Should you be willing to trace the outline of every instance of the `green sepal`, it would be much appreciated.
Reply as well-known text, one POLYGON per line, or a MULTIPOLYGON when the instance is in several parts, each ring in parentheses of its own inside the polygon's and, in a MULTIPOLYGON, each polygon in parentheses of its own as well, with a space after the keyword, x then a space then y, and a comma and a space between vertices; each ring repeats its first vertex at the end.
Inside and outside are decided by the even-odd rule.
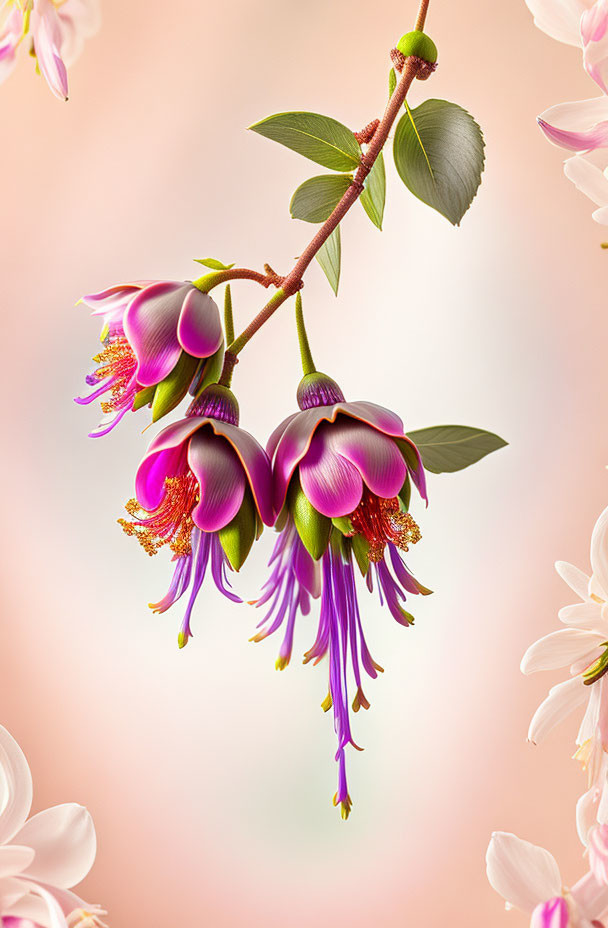
POLYGON ((362 575, 365 577, 369 569, 370 563, 368 554, 369 550, 369 543, 362 534, 355 534, 350 540, 355 558, 362 575))
POLYGON ((398 611, 400 611, 403 617, 403 621, 397 619, 398 623, 407 626, 414 625, 415 619, 413 615, 407 611, 402 608, 398 611))
POLYGON ((340 517, 335 517, 331 519, 332 523, 343 535, 347 536, 351 536, 354 531, 351 519, 347 516, 340 517))
POLYGON ((406 476, 404 483, 399 492, 398 495, 403 505, 405 512, 409 511, 412 490, 410 477, 408 472, 406 476))
POLYGON ((291 481, 288 493, 288 503, 289 511, 293 517, 296 529, 302 542, 313 559, 318 561, 324 553, 329 542, 332 525, 331 520, 317 511, 309 501, 301 487, 298 476, 291 481))
POLYGON ((274 527, 277 532, 283 531, 287 524, 289 516, 289 511, 287 505, 284 505, 275 522, 274 527))
POLYGON ((239 571, 246 559, 256 537, 257 525, 257 512, 251 492, 247 488, 239 511, 232 521, 218 532, 218 536, 223 549, 233 569, 239 571))
POLYGON ((200 363, 198 359, 182 351, 176 365, 167 377, 157 385, 152 404, 152 419, 154 423, 174 409, 184 397, 200 363))
POLYGON ((436 45, 430 37, 421 31, 415 30, 402 36, 397 44, 397 48, 405 57, 416 56, 432 64, 437 61, 438 53, 436 45))
POLYGON ((223 341, 215 353, 208 358, 203 360, 202 365, 202 371, 197 372, 197 376, 202 376, 202 379, 196 384, 195 397, 198 397, 205 388, 210 385, 218 382, 222 372, 225 352, 225 345, 223 341))
POLYGON ((151 405, 152 401, 153 401, 156 389, 156 385, 143 388, 136 393, 132 407, 133 411, 137 411, 147 405, 151 405))

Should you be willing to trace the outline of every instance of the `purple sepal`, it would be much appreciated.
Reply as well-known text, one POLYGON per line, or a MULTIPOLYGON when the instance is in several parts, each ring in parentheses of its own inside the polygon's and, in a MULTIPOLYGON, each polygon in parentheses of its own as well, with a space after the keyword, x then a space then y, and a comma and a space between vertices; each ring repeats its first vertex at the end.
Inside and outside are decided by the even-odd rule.
POLYGON ((322 373, 314 372, 303 377, 298 387, 297 394, 297 402, 301 410, 322 406, 326 406, 345 401, 344 395, 338 384, 330 377, 322 373))

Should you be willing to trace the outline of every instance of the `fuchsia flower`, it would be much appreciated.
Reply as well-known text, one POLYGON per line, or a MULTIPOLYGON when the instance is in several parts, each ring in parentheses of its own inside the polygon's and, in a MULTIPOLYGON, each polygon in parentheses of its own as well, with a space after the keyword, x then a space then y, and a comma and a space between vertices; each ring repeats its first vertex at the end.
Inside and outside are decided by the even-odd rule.
POLYGON ((102 351, 92 359, 99 365, 85 380, 93 389, 87 396, 76 398, 77 403, 88 404, 99 398, 104 416, 98 428, 90 433, 93 438, 105 435, 114 428, 127 412, 147 404, 152 406, 155 421, 176 406, 190 389, 194 392, 220 373, 223 350, 223 334, 217 305, 207 293, 202 293, 190 282, 166 281, 141 281, 117 286, 83 297, 83 302, 103 318, 102 351))
POLYGON ((189 589, 190 595, 178 639, 179 646, 183 647, 192 635, 190 624, 191 613, 209 564, 216 588, 231 601, 241 602, 226 583, 226 568, 240 569, 264 524, 273 524, 270 463, 264 450, 249 433, 238 427, 238 405, 231 391, 217 384, 206 388, 192 405, 185 418, 169 425, 154 439, 137 471, 135 486, 137 495, 126 506, 132 520, 118 520, 126 533, 136 537, 150 556, 167 545, 173 553, 175 565, 172 581, 165 597, 150 607, 156 612, 165 612, 189 589))
POLYGON ((421 538, 418 527, 408 512, 410 477, 425 500, 426 495, 424 470, 416 446, 405 436, 401 420, 393 413, 375 404, 363 402, 346 403, 338 385, 327 376, 315 373, 304 377, 297 395, 301 411, 286 419, 272 434, 266 450, 273 461, 274 501, 280 532, 271 561, 272 572, 256 605, 270 604, 254 640, 259 641, 287 625, 276 668, 283 669, 290 661, 296 615, 309 612, 311 598, 321 598, 317 638, 305 656, 305 663, 329 657, 329 693, 322 706, 326 711, 332 707, 337 738, 338 786, 334 801, 346 819, 352 807, 346 780, 345 749, 348 743, 356 747, 350 725, 347 671, 352 672, 356 688, 352 709, 370 708, 362 687, 362 669, 373 679, 382 668, 373 660, 366 643, 359 611, 355 578, 355 564, 360 569, 371 592, 376 584, 381 602, 385 602, 394 618, 405 627, 413 623, 413 617, 403 607, 407 594, 429 593, 407 569, 400 554, 421 538))
POLYGON ((505 899, 508 908, 515 907, 531 916, 530 928, 603 928, 605 919, 608 915, 608 886, 603 878, 598 879, 593 868, 570 889, 563 887, 559 868, 553 856, 547 851, 509 833, 495 832, 492 837, 486 855, 487 876, 492 887, 505 899))
POLYGON ((73 63, 81 52, 84 39, 94 34, 99 29, 99 9, 97 0, 4 0, 0 6, 0 82, 10 74, 16 62, 16 51, 26 35, 30 32, 32 39, 32 50, 40 70, 53 93, 60 99, 67 99, 68 93, 67 67, 73 63))
POLYGON ((0 726, 0 925, 9 928, 87 928, 86 918, 93 919, 88 926, 101 925, 96 916, 106 914, 98 907, 88 905, 70 890, 88 874, 96 855, 96 835, 91 817, 86 809, 76 804, 58 805, 28 818, 32 801, 32 779, 28 764, 19 746, 7 731, 0 726))

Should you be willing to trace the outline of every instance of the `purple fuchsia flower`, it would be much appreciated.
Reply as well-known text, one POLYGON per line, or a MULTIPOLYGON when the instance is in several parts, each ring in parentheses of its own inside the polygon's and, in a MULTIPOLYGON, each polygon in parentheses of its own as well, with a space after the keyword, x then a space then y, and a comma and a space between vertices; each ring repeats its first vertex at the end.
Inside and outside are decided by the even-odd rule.
POLYGON ((347 819, 352 805, 346 781, 345 749, 349 743, 357 748, 350 726, 348 679, 351 673, 356 687, 352 711, 370 707, 362 686, 362 670, 374 679, 382 669, 372 658, 364 637, 355 579, 357 564, 371 593, 376 585, 380 599, 399 623, 408 627, 415 620, 404 608, 406 594, 429 594, 407 569, 401 555, 421 538, 419 528, 409 513, 410 479, 426 501, 425 475, 418 450, 404 432, 402 420, 387 409, 368 402, 346 402, 338 385, 328 377, 315 372, 304 377, 297 392, 300 411, 286 419, 271 436, 267 449, 273 464, 274 504, 280 532, 271 561, 272 572, 256 605, 269 607, 253 640, 260 641, 285 624, 286 629, 276 668, 284 669, 290 661, 296 615, 309 612, 311 598, 320 598, 320 614, 316 640, 304 656, 304 663, 329 658, 329 693, 322 706, 326 712, 333 706, 334 726, 337 735, 338 789, 333 800, 347 819))
POLYGON ((209 295, 200 291, 190 282, 166 281, 141 281, 117 286, 83 297, 82 301, 103 319, 101 338, 103 348, 93 359, 98 367, 85 378, 92 390, 88 395, 75 399, 78 404, 88 404, 99 398, 103 415, 101 423, 90 435, 98 438, 112 430, 128 412, 150 404, 154 422, 175 407, 189 390, 196 392, 219 376, 223 355, 223 336, 218 307, 209 295))
POLYGON ((186 417, 168 426, 154 439, 138 469, 135 482, 136 496, 125 505, 131 520, 118 520, 127 534, 135 537, 150 556, 167 546, 173 551, 174 573, 167 594, 158 602, 149 605, 155 613, 166 612, 188 589, 190 593, 178 640, 179 646, 184 647, 192 635, 190 624, 192 610, 209 565, 215 585, 222 594, 234 602, 242 601, 232 591, 227 581, 227 567, 239 571, 264 523, 271 525, 275 521, 272 503, 270 463, 265 451, 249 433, 238 427, 238 403, 228 388, 215 384, 207 387, 191 406, 186 417))
POLYGON ((97 0, 3 0, 0 4, 0 81, 4 80, 12 71, 15 64, 18 47, 27 35, 31 34, 31 51, 36 60, 39 71, 45 78, 51 90, 59 99, 66 100, 68 95, 67 69, 79 56, 85 39, 94 34, 99 28, 99 6, 97 0))

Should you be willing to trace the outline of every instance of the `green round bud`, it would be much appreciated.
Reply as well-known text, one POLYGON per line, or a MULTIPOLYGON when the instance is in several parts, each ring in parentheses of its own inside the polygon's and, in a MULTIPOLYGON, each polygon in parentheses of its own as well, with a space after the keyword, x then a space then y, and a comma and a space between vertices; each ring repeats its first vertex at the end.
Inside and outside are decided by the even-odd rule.
POLYGON ((415 30, 402 36, 397 45, 398 51, 406 57, 413 56, 419 57, 423 60, 432 64, 436 63, 438 55, 437 47, 431 38, 422 31, 415 30))

